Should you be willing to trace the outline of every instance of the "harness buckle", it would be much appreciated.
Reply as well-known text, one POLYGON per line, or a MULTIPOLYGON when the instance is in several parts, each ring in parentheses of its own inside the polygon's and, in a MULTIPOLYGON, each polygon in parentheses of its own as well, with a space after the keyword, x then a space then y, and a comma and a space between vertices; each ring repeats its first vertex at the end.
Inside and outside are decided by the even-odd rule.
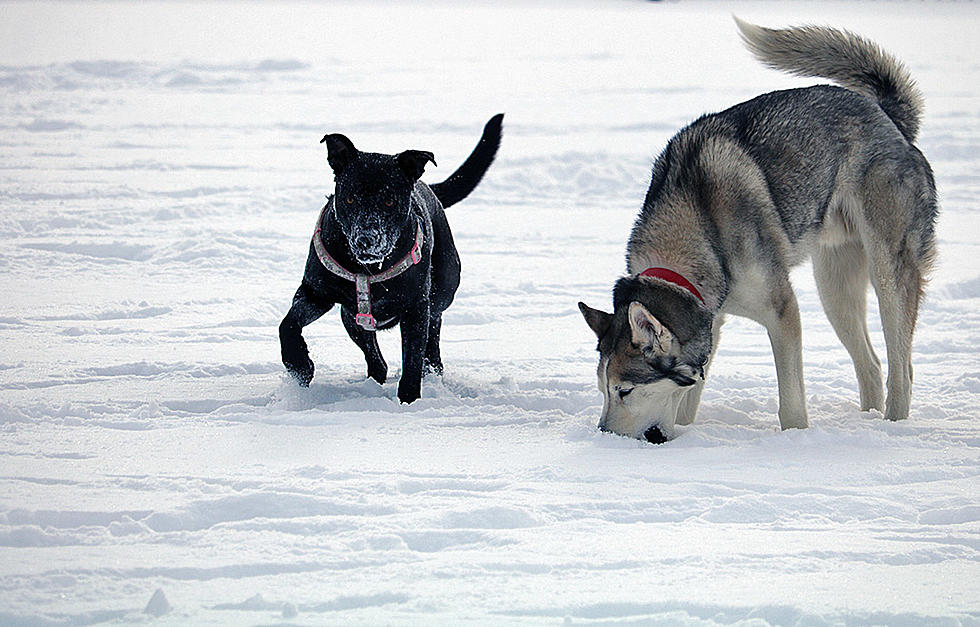
POLYGON ((355 323, 368 331, 376 331, 376 321, 373 315, 369 313, 357 313, 355 316, 355 323))

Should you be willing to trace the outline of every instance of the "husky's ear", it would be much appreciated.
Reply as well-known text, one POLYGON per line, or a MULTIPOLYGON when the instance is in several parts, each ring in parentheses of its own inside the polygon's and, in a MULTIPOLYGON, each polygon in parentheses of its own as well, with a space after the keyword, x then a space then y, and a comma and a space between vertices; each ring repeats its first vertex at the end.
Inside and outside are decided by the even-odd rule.
POLYGON ((327 134, 321 139, 320 143, 325 143, 328 151, 328 162, 335 175, 339 175, 343 170, 356 156, 358 151, 347 137, 341 134, 327 134))
POLYGON ((668 352, 672 344, 674 338, 673 334, 656 319, 641 303, 635 301, 630 304, 628 312, 628 318, 632 332, 632 342, 644 349, 651 349, 655 352, 662 353, 668 352))
POLYGON ((409 179, 416 182, 423 174, 426 163, 430 161, 436 166, 433 153, 427 151, 411 150, 407 150, 397 155, 397 159, 399 166, 409 179))
POLYGON ((578 302, 578 306, 586 322, 600 340, 606 334, 613 318, 613 315, 596 309, 591 308, 582 302, 578 302))

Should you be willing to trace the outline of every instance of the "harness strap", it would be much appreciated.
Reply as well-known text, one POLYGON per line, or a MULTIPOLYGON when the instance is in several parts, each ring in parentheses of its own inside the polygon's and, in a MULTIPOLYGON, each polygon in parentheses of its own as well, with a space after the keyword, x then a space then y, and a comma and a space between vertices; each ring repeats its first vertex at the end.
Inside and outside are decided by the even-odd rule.
POLYGON ((370 281, 368 276, 363 274, 358 274, 355 278, 355 283, 357 306, 357 312, 355 315, 355 322, 366 330, 372 331, 376 329, 376 321, 373 316, 372 311, 370 293, 370 281))

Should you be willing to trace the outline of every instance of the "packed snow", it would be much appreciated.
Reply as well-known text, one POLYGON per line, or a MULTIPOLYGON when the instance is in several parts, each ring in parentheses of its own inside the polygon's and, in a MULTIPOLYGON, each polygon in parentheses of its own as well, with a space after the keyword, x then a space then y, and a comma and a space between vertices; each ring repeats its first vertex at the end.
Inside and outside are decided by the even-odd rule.
MULTIPOLYGON (((980 242, 977 200, 980 195, 980 7, 957 2, 472 2, 8 3, 0 5, 0 600, 1 625, 437 625, 980 625, 980 242), (596 431, 595 339, 575 307, 578 300, 609 310, 611 285, 624 270, 624 243, 647 187, 651 162, 673 133, 692 119, 773 89, 814 83, 764 69, 741 47, 731 14, 769 26, 821 22, 865 34, 906 62, 927 97, 920 147, 933 165, 941 198, 938 263, 918 322, 912 416, 900 424, 859 409, 853 367, 823 315, 808 266, 792 275, 802 309, 810 429, 779 432, 772 354, 763 328, 740 318, 726 324, 697 422, 659 446, 596 431), (506 112, 500 156, 472 196, 448 211, 463 265, 462 285, 442 327, 445 378, 426 378, 421 400, 406 406, 396 400, 401 358, 397 330, 381 337, 391 377, 384 387, 365 379, 365 364, 333 311, 305 331, 318 370, 309 390, 297 387, 280 364, 277 327, 301 278, 315 218, 332 185, 321 135, 339 131, 370 151, 432 150, 438 163, 422 180, 440 182, 470 153, 487 118, 506 112)), ((885 354, 873 298, 869 315, 876 351, 885 354)))

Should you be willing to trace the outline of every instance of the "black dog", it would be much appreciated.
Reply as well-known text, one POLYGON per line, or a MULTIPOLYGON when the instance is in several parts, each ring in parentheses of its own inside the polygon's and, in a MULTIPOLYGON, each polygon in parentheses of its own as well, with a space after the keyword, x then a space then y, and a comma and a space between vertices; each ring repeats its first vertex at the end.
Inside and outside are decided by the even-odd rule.
POLYGON ((452 302, 459 283, 460 263, 444 209, 462 200, 475 188, 494 159, 500 140, 503 114, 496 115, 486 124, 482 137, 471 155, 447 180, 431 186, 419 181, 427 161, 435 162, 431 152, 408 150, 397 155, 359 152, 345 135, 329 134, 320 141, 327 146, 329 164, 335 174, 335 191, 322 209, 310 248, 303 279, 279 328, 283 364, 301 386, 308 386, 315 372, 301 329, 340 303, 341 319, 350 337, 364 352, 370 378, 384 384, 388 369, 379 349, 375 331, 401 326, 403 374, 398 387, 398 400, 408 404, 420 397, 423 371, 443 373, 439 344, 442 313, 452 302))

